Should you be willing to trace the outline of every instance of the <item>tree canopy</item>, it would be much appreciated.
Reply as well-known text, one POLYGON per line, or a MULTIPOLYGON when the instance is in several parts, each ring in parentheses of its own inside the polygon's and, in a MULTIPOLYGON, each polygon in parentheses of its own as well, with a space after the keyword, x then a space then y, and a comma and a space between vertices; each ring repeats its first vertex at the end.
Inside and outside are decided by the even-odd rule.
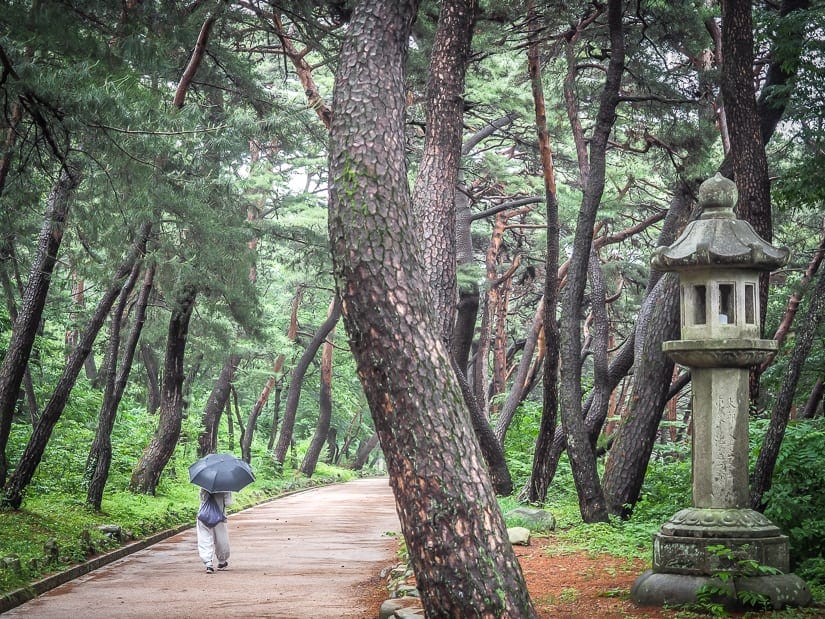
POLYGON ((520 617, 531 611, 517 567, 507 553, 495 493, 544 502, 552 495, 556 466, 566 450, 585 522, 633 517, 652 454, 690 443, 690 377, 661 352, 661 341, 678 338, 679 302, 675 277, 651 271, 648 260, 655 246, 672 242, 692 216, 698 183, 719 170, 740 185, 738 214, 772 243, 792 248, 791 262, 762 282, 763 337, 780 341, 780 354, 751 377, 752 422, 772 425, 753 480, 754 505, 769 508, 772 469, 789 419, 823 416, 823 314, 816 302, 825 238, 822 177, 825 11, 821 0, 740 3, 636 1, 546 3, 463 0, 382 2, 223 0, 179 2, 7 0, 0 15, 0 312, 0 505, 19 509, 66 409, 97 430, 84 472, 90 506, 100 509, 110 461, 129 461, 133 491, 154 494, 169 459, 186 447, 187 425, 197 426, 199 451, 236 447, 249 459, 258 444, 281 466, 311 475, 325 442, 328 460, 362 466, 376 446, 387 463, 427 607, 460 614, 433 565, 490 561, 465 591, 477 603, 494 589, 505 591, 490 608, 520 617), (144 407, 155 436, 145 445, 110 441, 124 402, 144 407), (457 523, 473 532, 468 541, 455 537, 457 523), (333 335, 340 310, 346 334, 333 335))

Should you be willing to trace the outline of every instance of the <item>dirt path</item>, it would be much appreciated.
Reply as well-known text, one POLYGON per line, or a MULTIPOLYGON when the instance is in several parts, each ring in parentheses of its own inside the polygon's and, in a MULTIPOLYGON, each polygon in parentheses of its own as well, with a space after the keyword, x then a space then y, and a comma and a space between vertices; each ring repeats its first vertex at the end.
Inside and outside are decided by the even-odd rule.
POLYGON ((400 531, 393 498, 386 479, 363 479, 339 485, 318 488, 285 497, 229 516, 228 522, 231 550, 230 569, 207 575, 198 557, 195 532, 193 528, 68 583, 5 613, 10 617, 66 618, 85 619, 101 617, 145 618, 181 618, 210 616, 263 617, 286 619, 313 617, 360 618, 376 615, 375 609, 358 608, 365 591, 366 579, 394 561, 395 540, 385 533, 400 531))

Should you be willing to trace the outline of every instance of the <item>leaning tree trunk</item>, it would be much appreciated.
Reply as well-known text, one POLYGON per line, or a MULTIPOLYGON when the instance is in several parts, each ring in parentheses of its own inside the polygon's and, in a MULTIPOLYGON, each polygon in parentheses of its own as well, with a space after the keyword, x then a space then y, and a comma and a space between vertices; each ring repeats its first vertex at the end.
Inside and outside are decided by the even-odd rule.
POLYGON ((215 452, 217 448, 217 442, 218 428, 221 414, 229 400, 231 383, 235 372, 240 362, 241 356, 237 354, 230 354, 226 359, 220 374, 213 387, 202 416, 202 429, 198 439, 198 456, 202 457, 215 452))
POLYGON ((133 492, 154 495, 162 472, 172 455, 180 435, 182 420, 183 405, 184 357, 190 319, 194 308, 197 292, 194 287, 187 285, 177 295, 168 328, 160 408, 157 429, 149 444, 144 450, 133 471, 130 482, 130 488, 133 492))
POLYGON ((635 378, 630 408, 611 447, 604 471, 603 482, 610 513, 625 518, 629 516, 639 496, 664 406, 667 400, 668 388, 662 389, 662 385, 669 387, 673 373, 674 362, 661 351, 661 342, 679 338, 679 304, 678 279, 675 274, 669 273, 660 279, 639 313, 640 329, 644 330, 644 340, 637 337, 635 378))
POLYGON ((461 159, 464 103, 463 94, 466 69, 469 59, 475 8, 475 0, 455 0, 441 4, 437 30, 431 54, 426 94, 426 131, 421 162, 412 197, 413 212, 421 230, 420 246, 428 285, 429 297, 437 317, 439 333, 447 348, 451 349, 455 323, 457 295, 456 278, 456 221, 455 196, 459 175, 459 164, 461 159))
POLYGON ((334 344, 334 326, 323 345, 321 360, 320 391, 319 396, 319 416, 314 434, 299 470, 307 477, 311 477, 315 470, 321 451, 329 436, 332 414, 332 368, 334 344))
POLYGON ((529 371, 536 347, 539 341, 544 319, 544 299, 541 298, 535 311, 534 316, 529 332, 527 333, 520 360, 515 372, 510 390, 500 410, 494 432, 499 443, 503 448, 506 438, 506 434, 519 406, 526 396, 529 371))
POLYGON ((98 334, 136 261, 143 255, 152 224, 143 225, 127 259, 116 270, 112 283, 104 293, 87 325, 80 336, 76 347, 72 352, 56 385, 32 433, 14 472, 9 478, 4 488, 4 493, 0 503, 3 507, 19 508, 23 499, 23 493, 34 475, 43 455, 52 432, 66 405, 72 389, 98 334))
POLYGON ((300 398, 304 377, 313 359, 341 316, 341 298, 336 294, 327 318, 318 329, 293 370, 286 401, 280 436, 274 454, 274 459, 279 465, 283 465, 292 439, 297 410, 300 398))
POLYGON ((147 411, 150 415, 154 415, 160 406, 161 402, 161 397, 159 369, 158 361, 154 351, 149 345, 145 343, 141 345, 141 357, 146 373, 147 385, 147 411))
POLYGON ((530 2, 528 10, 528 18, 530 31, 527 58, 535 111, 535 119, 545 194, 546 218, 546 245, 543 324, 545 352, 545 361, 543 369, 543 402, 539 433, 536 443, 531 472, 523 497, 532 502, 544 502, 552 475, 548 467, 549 461, 548 455, 554 439, 558 412, 558 380, 560 335, 557 318, 558 299, 559 237, 560 227, 555 172, 546 118, 546 107, 541 74, 540 31, 534 4, 530 2))
MULTIPOLYGON (((413 212, 421 228, 421 250, 432 303, 438 322, 438 330, 448 350, 453 350, 456 326, 458 237, 470 244, 470 229, 469 206, 461 212, 466 224, 466 235, 457 233, 457 189, 462 148, 464 102, 463 95, 466 70, 469 58, 476 7, 474 0, 460 0, 442 4, 430 63, 427 90, 427 127, 422 158, 412 197, 413 212)), ((512 485, 503 450, 490 437, 489 425, 469 387, 463 389, 485 460, 488 465, 497 493, 509 495, 512 485)), ((471 328, 462 332, 462 346, 456 367, 459 381, 466 383, 466 359, 472 334, 471 328)), ((465 303, 462 327, 469 326, 466 319, 471 310, 474 319, 478 304, 477 288, 476 293, 462 296, 465 303)), ((461 247, 469 251, 472 258, 472 247, 461 247)))
POLYGON ((766 506, 763 495, 770 489, 773 472, 790 415, 794 395, 803 367, 812 347, 817 331, 825 316, 825 270, 819 274, 817 286, 809 297, 809 306, 803 322, 797 327, 794 347, 788 362, 771 416, 770 424, 760 450, 752 477, 750 498, 752 508, 762 512, 766 506))
POLYGON ((60 175, 48 198, 48 206, 39 237, 37 255, 31 267, 29 279, 24 292, 21 305, 0 370, 0 483, 4 483, 9 472, 5 452, 10 433, 15 405, 41 318, 63 234, 71 198, 80 181, 79 171, 67 162, 61 170, 60 175))
MULTIPOLYGON (((123 312, 119 302, 117 312, 113 315, 108 354, 109 359, 107 381, 96 434, 87 461, 87 475, 89 479, 89 486, 87 492, 87 505, 100 512, 104 489, 107 482, 112 458, 111 436, 118 407, 126 387, 140 336, 144 325, 146 310, 154 282, 155 266, 153 262, 145 270, 143 283, 134 308, 135 315, 129 337, 122 355, 122 365, 118 371, 116 362, 118 353, 120 324, 123 312)), ((126 298, 121 292, 121 297, 125 303, 126 298)))
POLYGON ((529 618, 536 616, 490 483, 455 375, 424 289, 426 278, 419 256, 416 227, 411 211, 404 151, 405 63, 411 26, 419 3, 415 1, 380 1, 358 3, 353 14, 335 82, 330 154, 330 242, 336 281, 345 309, 345 324, 360 377, 387 462, 402 527, 426 615, 436 617, 484 616, 529 618))
POLYGON ((589 173, 586 177, 586 184, 577 222, 572 254, 569 263, 567 282, 561 305, 561 353, 565 361, 561 368, 560 393, 560 408, 567 437, 567 447, 583 520, 587 522, 608 521, 608 514, 604 496, 598 475, 593 447, 588 435, 582 414, 581 358, 581 331, 580 316, 586 283, 595 220, 605 185, 606 151, 609 136, 615 123, 621 79, 624 68, 624 36, 622 22, 622 0, 608 0, 607 17, 610 39, 610 58, 593 135, 590 141, 589 173))
POLYGON ((358 471, 362 470, 372 452, 379 443, 379 438, 377 434, 373 434, 370 438, 362 442, 358 447, 355 458, 352 465, 353 470, 358 471))
MULTIPOLYGON (((17 318, 18 314, 15 300, 14 288, 10 277, 5 268, 5 263, 10 263, 15 260, 14 249, 12 243, 12 239, 7 236, 3 240, 0 249, 0 279, 6 298, 7 311, 13 325, 17 318)), ((39 408, 37 402, 37 398, 34 389, 29 364, 27 364, 22 381, 29 411, 29 416, 33 427, 36 422, 39 408)))

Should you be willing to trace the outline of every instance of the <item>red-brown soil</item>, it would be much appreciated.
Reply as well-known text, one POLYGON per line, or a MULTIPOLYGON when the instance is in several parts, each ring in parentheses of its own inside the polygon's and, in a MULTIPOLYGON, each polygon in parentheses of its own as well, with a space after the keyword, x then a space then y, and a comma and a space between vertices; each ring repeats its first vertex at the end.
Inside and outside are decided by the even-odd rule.
MULTIPOLYGON (((632 617, 655 619, 679 619, 708 616, 683 610, 639 607, 630 598, 630 589, 635 579, 650 567, 644 560, 631 560, 605 555, 592 556, 584 551, 554 553, 552 538, 537 538, 533 537, 529 546, 516 546, 515 550, 523 571, 530 595, 539 617, 543 619, 621 619, 632 617)), ((364 585, 366 594, 358 606, 369 610, 365 618, 376 619, 381 604, 387 597, 387 582, 377 575, 364 585)), ((727 615, 754 618, 776 616, 771 612, 758 613, 752 612, 727 615)), ((817 617, 822 616, 812 609, 807 609, 803 617, 817 617)))

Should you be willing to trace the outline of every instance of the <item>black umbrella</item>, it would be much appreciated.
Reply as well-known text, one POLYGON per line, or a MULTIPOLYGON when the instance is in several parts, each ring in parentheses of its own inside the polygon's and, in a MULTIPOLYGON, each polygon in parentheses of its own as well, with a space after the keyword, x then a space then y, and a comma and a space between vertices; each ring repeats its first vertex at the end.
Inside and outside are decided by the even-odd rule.
POLYGON ((255 480, 254 474, 249 464, 231 454, 209 454, 192 464, 189 468, 190 482, 199 486, 210 492, 237 491, 255 480))

